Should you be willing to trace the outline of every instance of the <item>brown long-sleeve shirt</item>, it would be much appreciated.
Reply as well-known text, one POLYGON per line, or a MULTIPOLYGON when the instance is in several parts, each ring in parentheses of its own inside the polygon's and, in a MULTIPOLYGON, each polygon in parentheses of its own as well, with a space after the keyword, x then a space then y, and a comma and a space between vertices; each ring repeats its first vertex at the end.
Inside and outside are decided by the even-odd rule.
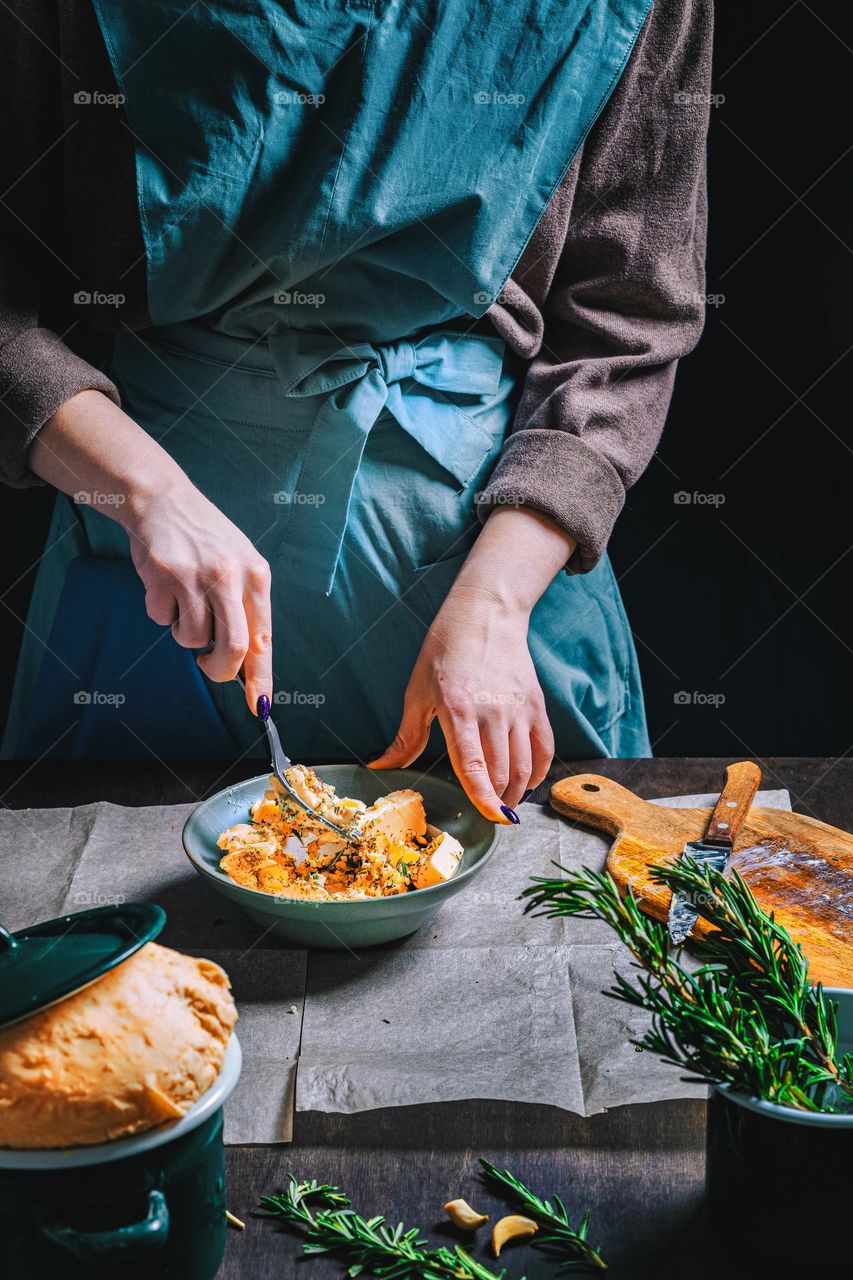
MULTIPOLYGON (((657 0, 617 87, 544 213, 499 299, 476 326, 498 332, 526 366, 515 422, 477 509, 483 517, 497 504, 514 503, 546 512, 577 540, 569 571, 590 570, 604 550, 628 488, 645 469, 660 438, 671 394, 676 363, 698 340, 704 313, 705 151, 710 83, 712 0, 657 0)), ((26 465, 27 449, 41 426, 71 395, 90 387, 119 400, 114 384, 96 367, 108 352, 109 334, 123 323, 137 330, 148 326, 144 249, 137 207, 132 137, 120 107, 94 107, 80 96, 117 93, 91 0, 50 0, 34 8, 25 0, 9 0, 0 7, 0 192, 0 481, 22 487, 37 481, 26 465), (108 304, 81 305, 80 296, 113 297, 108 304)))

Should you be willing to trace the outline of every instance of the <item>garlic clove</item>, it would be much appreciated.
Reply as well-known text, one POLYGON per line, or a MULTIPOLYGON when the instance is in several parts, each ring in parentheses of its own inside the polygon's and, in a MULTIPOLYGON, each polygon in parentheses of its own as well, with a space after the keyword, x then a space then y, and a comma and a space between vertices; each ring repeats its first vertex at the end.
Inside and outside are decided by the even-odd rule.
POLYGON ((489 1219, 489 1215, 479 1213, 470 1206, 466 1200, 459 1198, 445 1203, 444 1208, 454 1225, 465 1230, 475 1230, 486 1223, 489 1219))
POLYGON ((538 1231, 538 1224, 531 1219, 520 1215, 509 1215, 500 1219, 494 1226, 492 1233, 492 1245, 495 1257, 499 1257, 502 1247, 510 1241, 518 1239, 528 1239, 538 1231))

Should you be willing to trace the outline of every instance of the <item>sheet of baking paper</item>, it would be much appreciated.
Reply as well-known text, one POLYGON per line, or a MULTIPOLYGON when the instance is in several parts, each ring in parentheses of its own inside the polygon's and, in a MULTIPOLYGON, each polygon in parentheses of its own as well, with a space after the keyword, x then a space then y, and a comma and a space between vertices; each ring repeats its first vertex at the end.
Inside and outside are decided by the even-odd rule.
MULTIPOLYGON (((192 805, 129 808, 100 803, 76 808, 0 812, 0 921, 13 929, 63 913, 143 897, 159 902, 169 912, 162 943, 219 961, 230 975, 240 1009, 239 1033, 244 1053, 243 1077, 225 1112, 228 1142, 281 1142, 289 1138, 294 1100, 298 1108, 350 1112, 392 1105, 479 1098, 549 1103, 584 1114, 630 1102, 696 1095, 701 1087, 680 1081, 680 1073, 629 1045, 643 1030, 643 1015, 601 994, 612 983, 613 967, 626 970, 630 960, 605 927, 596 922, 525 916, 517 897, 532 875, 552 874, 554 865, 604 867, 608 838, 570 824, 541 806, 525 806, 522 826, 505 830, 501 848, 466 890, 443 906, 429 926, 398 944, 351 953, 289 949, 263 933, 232 903, 205 885, 183 855, 179 832, 192 805)), ((764 806, 790 808, 787 792, 762 792, 759 799, 764 806)), ((660 803, 710 805, 713 796, 689 796, 660 803)))
POLYGON ((226 1143, 242 1144, 284 1142, 292 1139, 296 1072, 302 1023, 307 953, 300 950, 256 947, 242 951, 205 948, 201 954, 221 965, 228 974, 240 1015, 237 1027, 243 1058, 240 1080, 226 1105, 224 1133, 226 1143))
POLYGON ((99 803, 72 809, 0 811, 1 922, 14 929, 62 914, 133 900, 154 900, 167 910, 168 920, 158 942, 215 961, 228 973, 239 1011, 237 1031, 244 1059, 240 1082, 225 1108, 225 1138, 230 1143, 270 1143, 291 1139, 297 1063, 302 1022, 307 952, 279 946, 270 935, 264 936, 236 905, 207 887, 187 859, 181 846, 181 828, 193 805, 131 808, 99 803))
POLYGON ((356 958, 329 952, 311 959, 297 1088, 297 1108, 349 1112, 396 1105, 475 1098, 541 1101, 579 1109, 582 1097, 566 946, 504 944, 426 949, 412 946, 356 958))
MULTIPOLYGON (((297 1109, 350 1112, 390 1106, 478 1098, 552 1104, 584 1115, 622 1104, 702 1095, 704 1087, 681 1080, 681 1073, 630 1045, 646 1027, 645 1015, 602 993, 613 985, 614 966, 628 974, 631 958, 601 922, 526 916, 516 897, 534 875, 556 874, 554 866, 603 868, 610 842, 604 835, 573 826, 545 807, 525 806, 521 826, 506 830, 499 850, 469 888, 444 906, 429 927, 398 944, 353 954, 327 952, 310 955, 303 1032, 297 1081, 297 1109)), ((790 807, 787 792, 763 792, 759 801, 767 807, 790 807)), ((711 804, 716 796, 688 796, 661 802, 687 806, 711 804)))

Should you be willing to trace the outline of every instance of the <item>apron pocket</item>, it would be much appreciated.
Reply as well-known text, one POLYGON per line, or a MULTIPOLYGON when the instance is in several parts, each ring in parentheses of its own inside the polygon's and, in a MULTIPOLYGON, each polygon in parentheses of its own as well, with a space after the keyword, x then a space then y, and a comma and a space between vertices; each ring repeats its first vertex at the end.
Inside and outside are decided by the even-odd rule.
POLYGON ((547 699, 565 710, 582 716, 599 735, 604 735, 625 712, 630 678, 632 647, 623 607, 609 561, 606 557, 587 575, 559 574, 534 608, 531 618, 529 644, 535 667, 547 699))

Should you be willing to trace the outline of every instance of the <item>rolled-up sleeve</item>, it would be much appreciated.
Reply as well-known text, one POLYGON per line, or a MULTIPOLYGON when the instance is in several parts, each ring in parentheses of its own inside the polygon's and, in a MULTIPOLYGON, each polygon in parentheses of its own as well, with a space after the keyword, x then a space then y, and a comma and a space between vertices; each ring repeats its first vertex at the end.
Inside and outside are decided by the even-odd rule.
POLYGON ((82 390, 94 389, 102 392, 118 403, 118 392, 110 379, 71 350, 59 334, 39 324, 39 305, 34 271, 26 246, 16 234, 3 235, 0 250, 0 481, 10 486, 23 488, 40 482, 27 465, 27 452, 40 428, 67 400, 82 390))
POLYGON ((547 513, 576 540, 577 548, 566 566, 569 572, 588 572, 602 556, 628 489, 646 468, 660 439, 671 396, 677 360, 693 348, 701 332, 705 311, 706 143, 710 96, 712 13, 710 0, 657 0, 618 86, 586 142, 569 176, 571 211, 559 260, 543 309, 544 327, 541 346, 529 363, 513 427, 487 486, 478 497, 478 512, 484 520, 493 508, 509 504, 528 506, 547 513))
POLYGON ((54 48, 57 20, 55 4, 30 5, 24 0, 10 0, 0 8, 0 110, 6 131, 0 158, 0 482, 19 488, 40 483, 26 463, 28 449, 42 425, 72 396, 89 387, 102 392, 118 403, 118 392, 110 379, 71 349, 60 332, 44 323, 51 280, 62 275, 48 245, 50 220, 62 218, 63 196, 60 145, 63 127, 56 103, 60 97, 59 60, 54 48))

